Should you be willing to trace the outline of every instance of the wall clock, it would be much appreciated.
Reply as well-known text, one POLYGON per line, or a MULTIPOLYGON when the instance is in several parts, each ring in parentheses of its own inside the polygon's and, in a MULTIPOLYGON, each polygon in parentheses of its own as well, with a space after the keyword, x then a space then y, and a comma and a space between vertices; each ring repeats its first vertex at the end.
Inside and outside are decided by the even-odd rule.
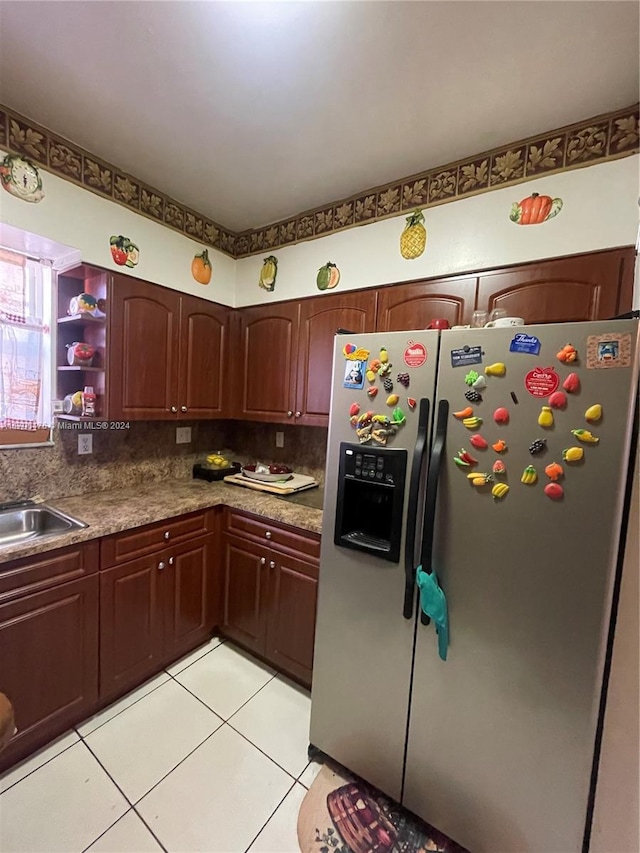
POLYGON ((28 202, 36 203, 41 201, 44 196, 41 177, 36 166, 24 157, 16 155, 7 155, 0 166, 0 177, 3 188, 16 197, 28 202))

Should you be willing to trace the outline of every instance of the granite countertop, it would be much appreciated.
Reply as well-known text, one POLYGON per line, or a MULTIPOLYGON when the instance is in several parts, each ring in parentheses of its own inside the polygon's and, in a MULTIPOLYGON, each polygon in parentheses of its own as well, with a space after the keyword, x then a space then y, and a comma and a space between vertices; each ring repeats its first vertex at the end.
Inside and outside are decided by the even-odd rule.
POLYGON ((225 505, 319 534, 322 529, 322 510, 296 504, 268 494, 220 482, 194 480, 167 480, 110 491, 58 499, 48 502, 52 506, 86 523, 89 527, 42 540, 0 547, 0 563, 48 551, 218 505, 225 505))

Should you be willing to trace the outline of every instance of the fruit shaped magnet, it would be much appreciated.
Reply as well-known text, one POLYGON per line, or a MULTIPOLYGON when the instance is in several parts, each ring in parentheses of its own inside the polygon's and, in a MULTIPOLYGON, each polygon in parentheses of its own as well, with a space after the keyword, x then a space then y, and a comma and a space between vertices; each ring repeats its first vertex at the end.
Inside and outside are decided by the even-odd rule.
POLYGON ((371 440, 372 434, 372 424, 368 424, 364 426, 357 428, 356 432, 360 444, 364 444, 371 440))
POLYGON ((316 281, 317 286, 319 290, 324 291, 330 289, 334 289, 340 281, 340 272, 336 264, 331 262, 328 262, 318 270, 316 281))
POLYGON ((454 460, 458 465, 466 467, 477 464, 477 460, 467 451, 463 448, 461 448, 454 460))
POLYGON ((504 407, 498 407, 494 412, 493 417, 495 422, 500 425, 504 425, 508 424, 509 420, 509 411, 504 407))
POLYGON ((380 370, 381 364, 380 360, 378 359, 373 359, 369 364, 369 368, 375 373, 376 373, 380 370))
POLYGON ((571 463, 576 463, 582 461, 584 457, 584 450, 582 447, 572 446, 572 447, 564 449, 562 453, 562 458, 564 462, 571 463))
POLYGON ((513 203, 509 218, 513 222, 519 225, 533 225, 543 223, 556 216, 562 208, 563 203, 561 198, 552 198, 547 195, 541 195, 537 193, 532 193, 531 196, 525 198, 517 203, 513 203))
POLYGON ((479 374, 473 383, 473 388, 479 391, 484 390, 487 386, 486 380, 483 374, 479 374))
POLYGON ((398 394, 392 393, 387 397, 386 401, 386 405, 389 406, 396 406, 399 401, 399 397, 398 394))
POLYGON ((479 391, 474 388, 470 388, 469 390, 465 392, 465 396, 466 400, 472 403, 477 403, 482 402, 482 397, 479 391))
POLYGON ((408 388, 410 384, 410 374, 406 373, 397 373, 397 380, 403 387, 408 388))
POLYGON ((376 427, 374 426, 372 430, 371 435, 374 441, 383 446, 387 444, 388 439, 394 436, 396 432, 395 428, 392 426, 380 426, 376 427))
POLYGON ((479 434, 473 434, 469 440, 471 445, 476 449, 484 450, 488 448, 488 442, 479 434))
POLYGON ((546 439, 535 439, 531 444, 529 448, 530 455, 537 455, 543 452, 546 448, 547 443, 546 439))
POLYGON ((389 362, 388 352, 386 348, 382 347, 380 350, 379 359, 382 364, 385 364, 389 362))
POLYGON ((467 417, 462 420, 462 424, 468 429, 472 430, 477 428, 482 425, 483 421, 481 417, 473 416, 471 417, 467 417))
POLYGON ((521 482, 528 485, 535 484, 537 481, 538 477, 536 469, 532 465, 528 465, 524 470, 521 477, 521 482))
POLYGON ((371 423, 374 415, 373 411, 369 411, 362 413, 358 416, 357 420, 357 424, 359 428, 363 427, 371 423))
POLYGON ((590 423, 597 423, 602 418, 603 410, 601 404, 594 404, 587 409, 585 413, 585 420, 590 423))
POLYGON ((385 377, 383 381, 383 386, 384 390, 388 393, 392 392, 394 387, 393 382, 389 377, 385 377))
POLYGON ((272 255, 267 256, 269 257, 264 258, 262 267, 260 271, 258 286, 269 292, 274 291, 277 273, 278 259, 272 255))
POLYGON ((462 420, 469 417, 473 415, 474 410, 470 407, 466 407, 465 409, 452 413, 455 418, 462 420))
POLYGON ((580 389, 580 381, 578 375, 575 373, 570 373, 564 381, 563 386, 564 390, 568 393, 577 393, 580 389))
POLYGON ((479 375, 476 371, 470 370, 465 377, 465 383, 470 386, 473 386, 476 381, 479 377, 479 375))
POLYGON ((545 467, 545 473, 550 480, 555 481, 559 479, 564 476, 564 471, 561 465, 557 462, 553 462, 545 467))
MULTIPOLYGON (((365 373, 367 380, 371 383, 375 381, 376 377, 376 373, 370 368, 368 368, 365 373)), ((373 389, 368 389, 371 390, 373 389)))
POLYGON ((395 407, 392 413, 391 419, 394 424, 401 425, 406 422, 406 416, 404 412, 401 407, 395 407))
POLYGON ((506 465, 501 459, 497 459, 494 463, 492 467, 492 473, 496 475, 504 475, 506 472, 506 465))
POLYGON ((407 401, 408 405, 411 410, 415 409, 417 404, 417 400, 415 398, 409 397, 408 396, 407 401))
POLYGON ((502 438, 496 442, 492 444, 492 449, 497 453, 502 454, 508 449, 507 444, 502 438))
POLYGON ((539 426, 547 429, 552 427, 554 423, 554 418, 552 409, 548 406, 543 406, 537 420, 539 426))
POLYGON ((570 431, 580 442, 595 444, 599 443, 599 438, 593 435, 590 431, 582 429, 575 429, 570 431))
POLYGON ((466 475, 473 486, 477 488, 481 488, 493 482, 493 476, 487 473, 473 472, 466 475))
POLYGON ((349 414, 351 416, 358 415, 360 412, 360 407, 359 403, 355 402, 353 403, 352 403, 350 407, 349 414))
POLYGON ((544 487, 544 492, 550 499, 555 500, 560 500, 564 497, 564 492, 563 488, 559 483, 555 482, 551 482, 544 487))
POLYGON ((400 236, 400 250, 402 257, 409 260, 416 259, 422 255, 426 246, 427 236, 427 232, 424 224, 425 220, 421 209, 417 209, 406 218, 406 224, 400 236))
POLYGON ((350 416, 349 420, 352 427, 357 428, 358 428, 358 416, 353 415, 355 416, 350 416))
POLYGON ((0 180, 4 189, 14 196, 24 201, 32 203, 38 203, 44 198, 43 185, 37 168, 32 162, 23 156, 9 154, 5 157, 0 166, 0 180))
POLYGON ((195 254, 191 264, 191 273, 194 280, 203 285, 207 285, 210 283, 212 275, 212 266, 208 254, 208 250, 204 249, 201 253, 195 254))
POLYGON ((506 367, 504 363, 499 362, 486 366, 485 371, 486 376, 492 376, 503 377, 506 373, 506 367))
POLYGON ((138 264, 140 252, 138 246, 123 235, 115 235, 110 237, 110 249, 114 263, 120 266, 125 266, 132 268, 138 264))
POLYGON ((548 401, 550 407, 557 409, 564 409, 567 403, 567 398, 564 392, 556 391, 549 396, 548 401))
POLYGON ((378 394, 378 390, 379 390, 376 386, 372 386, 367 389, 367 393, 370 398, 374 398, 378 394))
POLYGON ((492 489, 492 494, 493 498, 498 500, 504 498, 508 492, 510 487, 505 483, 496 483, 492 489))
POLYGON ((576 348, 570 344, 567 344, 558 352, 556 357, 560 361, 564 363, 572 363, 577 360, 578 354, 576 348))

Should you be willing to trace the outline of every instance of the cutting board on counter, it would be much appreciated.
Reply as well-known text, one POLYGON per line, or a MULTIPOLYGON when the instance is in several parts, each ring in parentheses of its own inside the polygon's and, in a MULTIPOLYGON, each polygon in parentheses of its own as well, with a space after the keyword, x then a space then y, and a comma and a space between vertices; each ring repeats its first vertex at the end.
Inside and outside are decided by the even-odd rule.
POLYGON ((298 474, 293 474, 289 480, 282 482, 263 482, 251 479, 246 477, 240 473, 224 477, 224 482, 242 486, 252 489, 277 494, 284 495, 319 486, 318 482, 310 476, 298 474))

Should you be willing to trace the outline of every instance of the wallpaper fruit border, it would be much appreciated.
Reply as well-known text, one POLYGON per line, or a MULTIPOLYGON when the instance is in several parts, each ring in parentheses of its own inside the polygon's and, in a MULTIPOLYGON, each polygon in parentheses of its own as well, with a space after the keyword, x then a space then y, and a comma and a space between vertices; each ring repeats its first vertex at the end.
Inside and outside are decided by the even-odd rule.
POLYGON ((412 208, 427 208, 551 174, 613 160, 639 152, 640 131, 639 104, 627 108, 595 117, 392 182, 299 214, 295 217, 257 229, 236 233, 184 205, 8 108, 0 106, 0 147, 13 153, 22 154, 56 175, 137 212, 237 259, 295 243, 318 238, 334 232, 400 215, 412 208))

